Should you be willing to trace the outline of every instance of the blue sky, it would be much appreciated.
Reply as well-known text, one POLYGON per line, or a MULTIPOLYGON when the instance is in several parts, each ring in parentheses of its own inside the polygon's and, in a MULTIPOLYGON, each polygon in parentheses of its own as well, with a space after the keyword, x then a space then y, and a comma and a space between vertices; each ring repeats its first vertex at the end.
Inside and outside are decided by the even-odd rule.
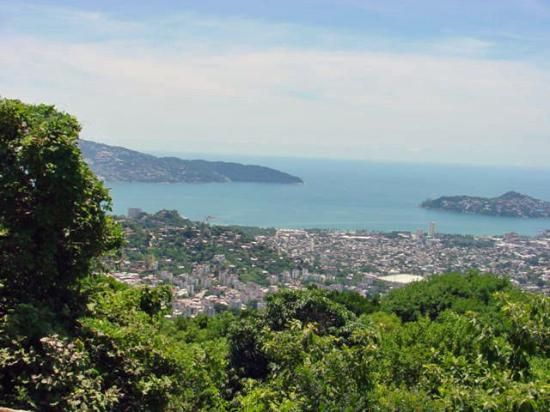
POLYGON ((534 0, 421 1, 364 0, 190 1, 47 1, 17 2, 0 0, 0 94, 35 102, 50 102, 78 116, 84 125, 83 137, 143 150, 258 155, 283 155, 405 161, 547 166, 550 143, 550 1, 534 0))

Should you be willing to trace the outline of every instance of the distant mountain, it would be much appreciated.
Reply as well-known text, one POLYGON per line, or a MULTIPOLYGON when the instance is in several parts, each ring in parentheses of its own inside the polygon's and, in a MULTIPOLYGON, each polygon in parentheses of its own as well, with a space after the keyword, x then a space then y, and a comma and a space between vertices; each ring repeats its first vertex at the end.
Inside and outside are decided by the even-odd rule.
POLYGON ((550 217, 550 202, 537 199, 514 191, 510 191, 498 197, 492 198, 465 196, 446 196, 438 198, 434 200, 429 199, 422 203, 421 207, 433 209, 438 209, 463 213, 513 217, 536 218, 546 218, 550 217))
POLYGON ((217 161, 193 160, 186 160, 175 157, 159 157, 120 147, 107 145, 85 140, 79 140, 79 145, 85 160, 96 174, 105 181, 174 183, 179 182, 192 183, 231 182, 282 183, 282 184, 303 183, 301 179, 286 173, 273 169, 261 166, 217 161))

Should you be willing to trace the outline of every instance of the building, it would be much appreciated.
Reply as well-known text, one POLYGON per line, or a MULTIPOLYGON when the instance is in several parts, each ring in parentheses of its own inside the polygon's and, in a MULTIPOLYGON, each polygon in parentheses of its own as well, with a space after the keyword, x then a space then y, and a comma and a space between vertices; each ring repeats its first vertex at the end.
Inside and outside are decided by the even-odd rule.
POLYGON ((128 210, 127 214, 129 218, 136 218, 141 214, 143 213, 142 209, 138 208, 128 208, 128 210))
POLYGON ((436 234, 436 222, 433 222, 433 221, 429 223, 428 232, 428 234, 430 237, 434 237, 436 234))

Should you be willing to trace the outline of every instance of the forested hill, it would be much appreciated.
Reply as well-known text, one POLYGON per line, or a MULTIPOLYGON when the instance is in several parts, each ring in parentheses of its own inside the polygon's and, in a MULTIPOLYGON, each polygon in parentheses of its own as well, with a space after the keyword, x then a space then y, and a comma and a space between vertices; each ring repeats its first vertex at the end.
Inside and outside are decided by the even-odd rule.
POLYGON ((514 191, 510 191, 498 197, 490 198, 467 196, 446 196, 431 200, 431 199, 424 201, 420 206, 424 208, 445 210, 454 212, 495 216, 499 216, 529 218, 546 218, 550 217, 550 202, 537 199, 514 191))
POLYGON ((274 183, 284 184, 303 183, 300 178, 277 170, 261 166, 218 161, 192 160, 186 160, 175 157, 159 157, 120 147, 107 145, 80 139, 79 145, 85 159, 95 174, 107 181, 133 181, 140 182, 173 183, 181 182, 186 183, 237 182, 274 183))

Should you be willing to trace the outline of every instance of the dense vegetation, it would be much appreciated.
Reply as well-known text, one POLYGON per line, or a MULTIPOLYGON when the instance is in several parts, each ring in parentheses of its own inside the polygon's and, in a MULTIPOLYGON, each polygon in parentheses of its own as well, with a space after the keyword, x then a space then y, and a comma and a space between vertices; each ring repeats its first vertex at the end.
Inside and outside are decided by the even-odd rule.
POLYGON ((154 289, 128 287, 107 276, 91 275, 95 257, 112 249, 120 242, 119 231, 106 214, 109 202, 106 191, 87 169, 76 148, 77 122, 47 106, 29 106, 16 101, 0 101, 0 295, 0 405, 44 411, 172 410, 317 411, 438 411, 443 410, 550 411, 550 300, 544 296, 520 292, 503 279, 477 273, 443 275, 391 292, 377 300, 316 289, 282 291, 269 297, 264 310, 189 319, 169 319, 171 292, 166 286, 154 289))

